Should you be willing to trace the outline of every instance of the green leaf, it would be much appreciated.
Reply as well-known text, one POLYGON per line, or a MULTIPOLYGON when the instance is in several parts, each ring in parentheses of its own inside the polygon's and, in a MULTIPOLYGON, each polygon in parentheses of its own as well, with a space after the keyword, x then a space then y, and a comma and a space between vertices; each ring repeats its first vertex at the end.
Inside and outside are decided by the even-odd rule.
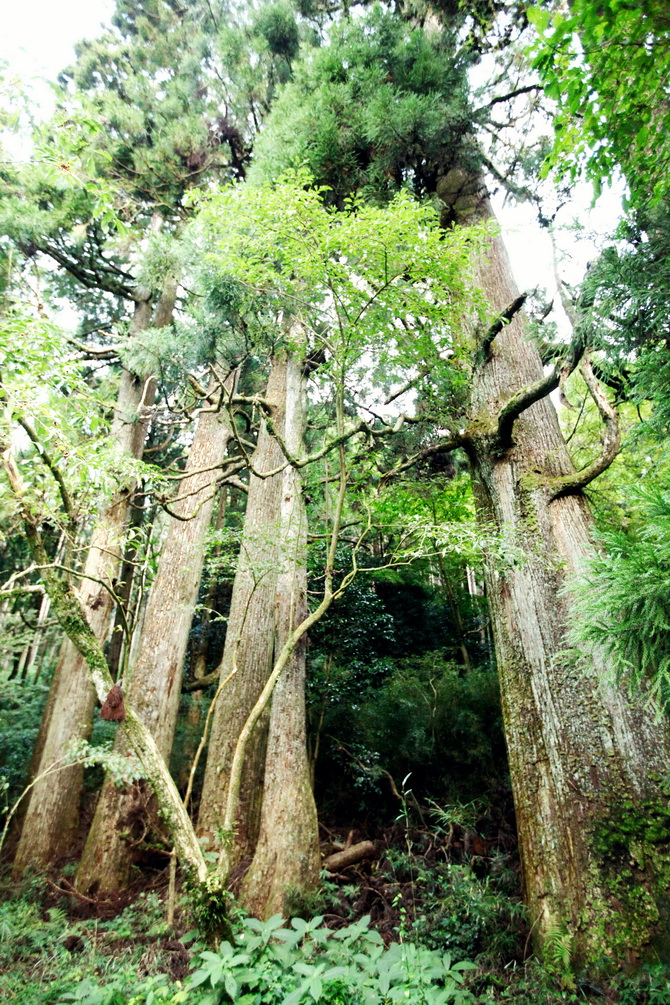
POLYGON ((544 32, 549 27, 551 16, 550 12, 548 9, 541 7, 529 7, 526 12, 528 19, 540 32, 544 32))

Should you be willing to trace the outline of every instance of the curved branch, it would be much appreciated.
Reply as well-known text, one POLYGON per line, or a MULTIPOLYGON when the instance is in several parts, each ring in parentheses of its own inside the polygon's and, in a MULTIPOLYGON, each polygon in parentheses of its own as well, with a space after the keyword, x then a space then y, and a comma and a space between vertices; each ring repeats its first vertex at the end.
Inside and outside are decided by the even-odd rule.
POLYGON ((56 463, 44 446, 31 424, 21 415, 17 414, 16 419, 35 446, 42 461, 50 471, 57 484, 65 512, 71 529, 75 526, 74 509, 71 497, 62 475, 56 463))
POLYGON ((571 344, 569 352, 561 366, 555 366, 551 373, 532 384, 526 386, 515 393, 499 412, 497 420, 497 439, 499 449, 508 449, 513 445, 512 434, 514 423, 519 416, 526 410, 556 389, 576 367, 584 352, 584 346, 580 339, 575 339, 571 344))
POLYGON ((121 349, 121 345, 114 345, 107 347, 96 347, 83 342, 76 338, 71 336, 66 336, 65 341, 82 353, 85 357, 101 360, 117 360, 121 349))
POLYGON ((586 354, 580 362, 580 371, 603 421, 604 431, 601 453, 599 457, 575 473, 552 480, 552 486, 555 490, 549 501, 579 492, 608 468, 620 451, 621 441, 618 414, 605 395, 593 371, 590 360, 586 354))
POLYGON ((132 276, 115 268, 109 263, 104 263, 103 271, 87 267, 69 256, 54 244, 45 241, 39 249, 59 264, 85 287, 91 289, 100 288, 111 294, 125 299, 134 301, 143 300, 144 296, 137 293, 133 285, 134 281, 132 276), (116 274, 130 282, 124 282, 116 278, 116 274))
POLYGON ((467 434, 458 433, 445 440, 421 450, 412 455, 404 461, 397 464, 391 469, 382 475, 382 485, 422 460, 430 456, 440 453, 447 453, 459 447, 463 447, 468 440, 467 434))

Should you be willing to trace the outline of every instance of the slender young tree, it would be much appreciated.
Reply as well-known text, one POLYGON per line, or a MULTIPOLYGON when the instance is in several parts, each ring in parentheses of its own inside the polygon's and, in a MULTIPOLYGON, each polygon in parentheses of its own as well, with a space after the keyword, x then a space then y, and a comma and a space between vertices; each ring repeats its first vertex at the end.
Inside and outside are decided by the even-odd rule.
MULTIPOLYGON (((275 348, 267 394, 257 401, 265 416, 257 452, 269 440, 275 467, 262 468, 254 457, 241 559, 234 588, 220 688, 216 701, 199 824, 219 801, 218 817, 209 831, 220 830, 222 876, 255 850, 255 858, 242 893, 254 910, 263 914, 285 904, 290 887, 309 888, 317 874, 315 818, 306 753, 304 715, 304 655, 297 643, 357 572, 356 558, 336 591, 332 584, 334 554, 329 547, 327 587, 320 605, 291 631, 300 603, 305 571, 289 529, 279 535, 282 521, 300 522, 301 499, 287 465, 298 471, 358 436, 386 438, 402 426, 403 419, 375 428, 362 419, 345 423, 344 401, 362 378, 362 359, 366 349, 396 368, 406 351, 413 356, 418 344, 431 356, 443 339, 450 341, 449 316, 460 309, 465 292, 459 267, 467 269, 466 243, 442 241, 437 231, 430 237, 423 223, 426 211, 401 197, 390 211, 362 210, 345 218, 328 212, 316 192, 306 192, 304 172, 283 184, 222 194, 207 201, 202 218, 212 229, 212 259, 225 274, 237 280, 250 298, 294 314, 287 337, 289 350, 299 331, 305 343, 304 353, 316 352, 323 361, 324 379, 335 404, 336 422, 328 443, 305 458, 301 447, 301 375, 293 352, 285 359, 275 348), (458 294, 447 304, 441 294, 427 307, 421 280, 399 281, 408 271, 408 236, 418 234, 421 250, 430 239, 439 290, 458 288, 458 294), (263 780, 263 753, 257 738, 270 716, 270 733, 263 780), (421 332, 411 331, 410 319, 419 308, 427 312, 421 332), (254 556, 256 571, 247 567, 254 541, 265 551, 254 556), (289 547, 289 567, 284 571, 283 547, 289 547), (434 324, 437 337, 435 344, 425 333, 434 324), (255 677, 261 650, 263 676, 255 677), (252 656, 245 659, 243 647, 249 645, 252 656), (240 710, 239 691, 248 705, 240 710), (217 794, 217 777, 224 782, 217 794)), ((339 523, 349 476, 345 457, 339 456, 341 483, 335 508, 339 523)))
MULTIPOLYGON (((79 799, 83 778, 83 766, 75 765, 36 783, 25 809, 13 867, 14 875, 20 875, 28 865, 42 865, 54 862, 69 852, 79 825, 79 799)), ((33 757, 33 776, 40 776, 51 765, 63 758, 72 743, 89 737, 96 696, 89 683, 87 662, 67 637, 63 642, 33 757)), ((122 485, 100 515, 93 532, 82 574, 81 595, 92 630, 97 638, 104 641, 110 629, 110 620, 114 604, 113 584, 117 579, 122 557, 122 544, 134 487, 133 483, 122 485)), ((147 425, 146 415, 138 416, 140 405, 152 400, 153 379, 145 381, 124 369, 111 434, 120 451, 132 458, 141 458, 147 425)), ((135 335, 152 321, 158 327, 169 323, 174 299, 173 287, 158 303, 152 319, 150 301, 141 301, 136 308, 133 330, 135 335)))
MULTIPOLYGON (((76 301, 82 300, 98 322, 106 320, 110 293, 116 299, 121 317, 127 300, 136 304, 131 334, 170 324, 176 296, 173 236, 190 211, 183 205, 184 194, 211 174, 240 176, 248 153, 242 134, 220 112, 220 80, 214 69, 216 27, 205 7, 196 1, 178 10, 168 3, 129 5, 120 0, 111 29, 95 40, 78 45, 76 64, 63 74, 63 111, 58 113, 44 158, 16 175, 0 203, 0 226, 28 256, 42 251, 62 270, 54 282, 76 301), (125 252, 110 238, 109 227, 115 224, 123 231, 125 252), (74 101, 68 91, 72 84, 80 89, 74 101), (137 250, 143 240, 149 249, 137 250)), ((33 774, 39 773, 73 741, 89 735, 94 695, 84 684, 86 667, 66 639, 52 685, 33 761, 33 774)), ((29 862, 46 864, 69 850, 77 824, 82 770, 74 768, 49 781, 49 792, 37 786, 25 811, 31 822, 19 845, 14 871, 19 874, 29 862)), ((120 551, 129 511, 130 486, 122 486, 119 496, 101 516, 84 569, 86 597, 96 637, 106 641, 114 598, 98 584, 118 580, 120 551)), ((124 369, 112 432, 122 452, 140 458, 157 385, 124 369)), ((90 349, 93 356, 105 358, 106 347, 90 349)))

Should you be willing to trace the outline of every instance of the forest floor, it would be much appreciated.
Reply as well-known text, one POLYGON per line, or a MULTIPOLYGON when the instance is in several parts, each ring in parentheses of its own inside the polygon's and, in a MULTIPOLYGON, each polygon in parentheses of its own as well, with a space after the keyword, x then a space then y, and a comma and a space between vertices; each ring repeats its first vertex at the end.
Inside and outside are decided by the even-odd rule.
MULTIPOLYGON (((402 939, 451 954, 454 960, 470 959, 477 967, 468 973, 467 984, 475 1002, 526 1005, 557 1005, 564 1002, 587 1002, 614 1005, 670 1005, 670 971, 657 967, 633 978, 622 974, 598 986, 555 966, 542 966, 532 956, 529 933, 520 897, 518 862, 512 833, 502 827, 496 837, 487 839, 459 824, 439 829, 397 823, 381 828, 322 826, 324 856, 367 839, 373 841, 374 854, 338 872, 324 872, 321 892, 292 905, 294 915, 308 919, 319 914, 329 928, 338 930, 367 916, 386 944, 402 939)), ((146 992, 136 999, 127 996, 128 980, 160 983, 167 978, 170 987, 179 987, 197 963, 199 945, 185 899, 178 895, 173 925, 167 925, 168 871, 164 868, 150 869, 148 860, 135 885, 122 895, 101 899, 76 894, 71 883, 76 864, 67 862, 56 874, 27 877, 18 888, 5 879, 0 888, 0 1002, 15 1005, 52 1005, 70 1000, 111 1005, 149 1001, 146 992), (109 993, 85 997, 87 979, 109 993), (79 986, 82 997, 72 997, 79 986)))

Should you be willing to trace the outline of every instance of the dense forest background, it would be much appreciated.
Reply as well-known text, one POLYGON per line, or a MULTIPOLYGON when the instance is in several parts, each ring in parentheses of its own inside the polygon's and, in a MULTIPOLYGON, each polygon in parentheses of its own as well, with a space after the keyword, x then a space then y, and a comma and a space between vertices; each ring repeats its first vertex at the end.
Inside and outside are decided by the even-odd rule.
POLYGON ((352 5, 310 0, 229 4, 220 0, 117 0, 109 27, 79 45, 53 85, 54 113, 38 110, 8 66, 0 74, 0 516, 0 825, 0 999, 20 1003, 347 1005, 594 1001, 663 1005, 670 1001, 670 739, 666 711, 670 690, 669 330, 670 22, 663 1, 447 0, 352 5), (492 192, 532 210, 555 251, 545 288, 518 289, 491 204, 492 192), (587 183, 595 199, 608 184, 625 191, 622 210, 577 282, 568 256, 583 227, 562 228, 563 210, 587 183))

